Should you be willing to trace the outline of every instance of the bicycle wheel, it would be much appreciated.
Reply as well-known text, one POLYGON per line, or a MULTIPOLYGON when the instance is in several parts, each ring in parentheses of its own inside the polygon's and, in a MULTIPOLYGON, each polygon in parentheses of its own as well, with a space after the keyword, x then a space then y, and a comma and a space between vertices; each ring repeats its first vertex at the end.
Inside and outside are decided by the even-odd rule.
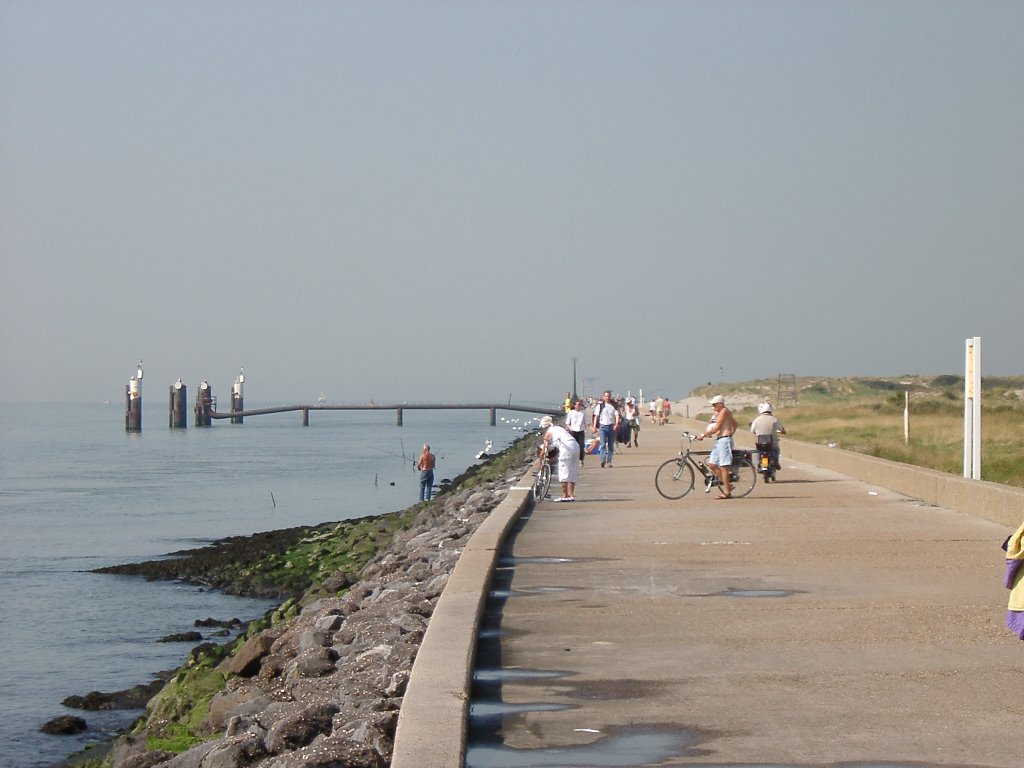
POLYGON ((543 461, 537 476, 533 490, 533 498, 536 503, 546 498, 551 481, 551 470, 550 465, 547 461, 543 461))
POLYGON ((731 468, 732 497, 741 498, 746 496, 753 490, 757 477, 757 472, 749 459, 743 459, 734 462, 731 468))
POLYGON ((693 468, 681 456, 664 462, 657 470, 655 478, 655 484, 659 494, 667 499, 674 500, 681 499, 694 488, 695 474, 693 468))

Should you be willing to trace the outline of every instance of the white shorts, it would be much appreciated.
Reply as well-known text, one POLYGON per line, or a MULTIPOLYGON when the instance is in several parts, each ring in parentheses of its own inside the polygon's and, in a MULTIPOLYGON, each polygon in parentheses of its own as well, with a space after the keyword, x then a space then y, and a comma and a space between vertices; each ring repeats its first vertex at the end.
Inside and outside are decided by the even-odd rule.
POLYGON ((732 436, 717 438, 709 457, 708 463, 719 467, 731 466, 733 458, 732 454, 733 442, 732 436))

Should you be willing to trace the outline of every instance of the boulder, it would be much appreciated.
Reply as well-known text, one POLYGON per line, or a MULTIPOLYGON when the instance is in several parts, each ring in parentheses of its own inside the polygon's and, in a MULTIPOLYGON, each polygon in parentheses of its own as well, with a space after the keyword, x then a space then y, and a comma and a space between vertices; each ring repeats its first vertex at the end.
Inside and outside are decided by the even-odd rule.
POLYGON ((72 735, 80 733, 88 729, 87 723, 82 717, 67 715, 63 715, 54 718, 48 721, 39 729, 44 733, 52 735, 72 735))

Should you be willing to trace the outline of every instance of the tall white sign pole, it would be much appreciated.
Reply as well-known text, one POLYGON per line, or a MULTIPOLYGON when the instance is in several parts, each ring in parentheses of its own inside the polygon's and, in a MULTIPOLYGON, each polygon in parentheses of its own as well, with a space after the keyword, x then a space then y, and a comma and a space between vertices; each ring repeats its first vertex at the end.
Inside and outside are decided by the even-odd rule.
POLYGON ((963 477, 981 480, 981 337, 974 337, 966 340, 965 359, 964 459, 963 477))

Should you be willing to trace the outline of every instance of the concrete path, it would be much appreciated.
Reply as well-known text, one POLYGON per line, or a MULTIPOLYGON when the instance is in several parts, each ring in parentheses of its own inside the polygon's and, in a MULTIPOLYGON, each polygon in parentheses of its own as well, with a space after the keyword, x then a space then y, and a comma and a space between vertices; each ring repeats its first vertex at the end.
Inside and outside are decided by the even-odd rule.
MULTIPOLYGON (((758 484, 748 498, 718 502, 698 489, 679 502, 658 496, 653 481, 656 466, 676 453, 684 423, 677 415, 668 427, 643 426, 639 447, 618 452, 612 469, 603 469, 589 456, 572 504, 542 502, 512 540, 511 592, 501 614, 499 695, 505 710, 491 745, 471 740, 467 766, 802 766, 975 766, 1017 768, 1024 764, 1019 736, 1024 719, 1024 645, 1002 626, 1006 601, 1000 545, 1009 531, 1002 525, 918 502, 832 472, 784 460, 778 484, 758 484)), ((474 702, 473 712, 486 711, 486 702, 474 702)))

